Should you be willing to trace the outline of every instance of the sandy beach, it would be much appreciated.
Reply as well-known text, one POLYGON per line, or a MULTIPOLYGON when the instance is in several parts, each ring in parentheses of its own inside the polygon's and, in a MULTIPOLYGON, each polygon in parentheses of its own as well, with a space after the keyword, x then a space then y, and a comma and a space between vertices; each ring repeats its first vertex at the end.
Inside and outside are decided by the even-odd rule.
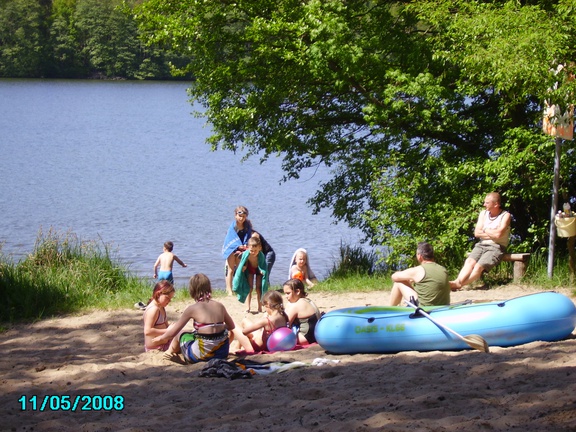
MULTIPOLYGON (((159 430, 246 431, 259 430, 272 431, 458 431, 483 430, 576 431, 576 335, 559 342, 537 342, 510 348, 492 347, 489 354, 471 350, 456 352, 407 352, 392 354, 330 355, 317 345, 295 351, 249 356, 250 360, 261 362, 279 361, 304 362, 305 366, 267 375, 256 375, 248 379, 207 378, 198 376, 205 364, 183 365, 164 360, 161 353, 143 352, 142 313, 133 307, 46 320, 28 325, 17 325, 0 334, 1 357, 0 370, 2 393, 0 397, 1 429, 8 431, 155 431, 159 430), (81 401, 74 410, 65 410, 68 398, 81 401), (103 410, 104 405, 111 405, 113 409, 103 410)), ((324 311, 350 306, 386 305, 390 292, 328 294, 312 292, 309 297, 324 311)), ((515 285, 509 285, 488 290, 463 290, 452 295, 453 302, 469 299, 476 301, 503 300, 541 290, 515 285)), ((237 323, 244 317, 243 306, 233 297, 222 300, 237 323)), ((167 306, 169 320, 174 322, 187 304, 180 301, 167 306)), ((569 288, 556 290, 572 298, 569 288)))

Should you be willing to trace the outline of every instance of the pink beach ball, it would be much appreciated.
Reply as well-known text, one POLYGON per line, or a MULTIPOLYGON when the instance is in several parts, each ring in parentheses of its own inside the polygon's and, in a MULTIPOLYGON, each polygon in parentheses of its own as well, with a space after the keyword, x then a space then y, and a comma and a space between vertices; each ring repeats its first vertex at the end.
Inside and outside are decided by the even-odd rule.
POLYGON ((268 351, 274 352, 279 351, 288 351, 293 349, 296 345, 297 341, 297 337, 291 329, 287 327, 282 327, 275 330, 269 337, 267 341, 267 345, 268 351))

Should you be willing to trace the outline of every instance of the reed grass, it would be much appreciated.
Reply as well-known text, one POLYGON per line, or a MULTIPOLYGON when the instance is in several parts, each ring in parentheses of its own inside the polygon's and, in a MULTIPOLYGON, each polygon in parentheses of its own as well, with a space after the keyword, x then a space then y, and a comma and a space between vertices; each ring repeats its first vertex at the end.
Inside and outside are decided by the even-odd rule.
POLYGON ((362 246, 345 244, 341 242, 339 249, 339 256, 336 260, 329 274, 329 278, 345 278, 350 276, 363 275, 371 276, 375 274, 380 274, 385 272, 385 267, 379 264, 379 257, 375 251, 366 251, 362 246))
MULTIPOLYGON (((571 287, 574 295, 576 295, 576 287, 573 280, 575 278, 570 274, 569 257, 565 255, 561 255, 555 258, 552 277, 548 277, 548 257, 547 252, 537 252, 532 254, 528 263, 526 275, 523 279, 524 283, 534 286, 538 286, 545 290, 552 290, 559 287, 571 287)), ((512 263, 506 263, 511 267, 512 263)))
POLYGON ((82 241, 73 233, 60 234, 49 229, 47 233, 40 232, 37 237, 33 252, 16 264, 10 257, 0 254, 0 291, 4 294, 3 301, 0 305, 0 321, 5 322, 24 320, 35 320, 51 316, 76 312, 93 308, 103 309, 131 305, 138 299, 149 298, 152 285, 130 274, 126 266, 122 265, 105 243, 93 241, 82 241))
POLYGON ((327 279, 314 288, 314 291, 326 291, 334 293, 338 293, 354 291, 359 292, 365 292, 383 290, 390 290, 391 286, 391 280, 388 272, 384 266, 379 263, 379 257, 377 253, 373 251, 367 251, 359 245, 352 245, 341 243, 339 250, 339 255, 336 259, 327 279))

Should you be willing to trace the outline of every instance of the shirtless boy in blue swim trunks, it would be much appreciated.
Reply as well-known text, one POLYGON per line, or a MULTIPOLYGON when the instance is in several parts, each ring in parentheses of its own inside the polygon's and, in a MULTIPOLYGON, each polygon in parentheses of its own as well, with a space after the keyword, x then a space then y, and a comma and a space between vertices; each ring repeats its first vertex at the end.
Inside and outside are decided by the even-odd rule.
POLYGON ((171 283, 174 283, 172 270, 174 261, 178 262, 182 267, 187 267, 187 264, 181 261, 177 256, 172 253, 173 247, 173 242, 169 241, 164 243, 163 252, 157 259, 154 265, 154 278, 160 280, 167 280, 171 283), (156 270, 160 267, 159 271, 156 270))

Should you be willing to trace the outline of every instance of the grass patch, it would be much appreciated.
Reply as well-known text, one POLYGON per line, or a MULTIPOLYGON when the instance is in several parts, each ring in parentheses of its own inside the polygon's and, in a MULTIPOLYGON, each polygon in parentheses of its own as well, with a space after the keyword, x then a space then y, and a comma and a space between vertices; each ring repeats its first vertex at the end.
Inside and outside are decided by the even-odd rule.
POLYGON ((316 285, 311 291, 318 292, 340 293, 353 292, 389 291, 391 290, 392 282, 389 275, 378 274, 372 275, 366 275, 357 274, 344 277, 330 277, 316 285))
POLYGON ((314 291, 320 291, 334 293, 357 292, 365 292, 385 290, 390 290, 392 285, 389 273, 386 268, 379 264, 378 255, 375 251, 367 251, 360 246, 341 243, 339 250, 339 255, 336 259, 327 279, 314 287, 314 291))
POLYGON ((134 305, 135 299, 150 298, 151 285, 130 274, 127 269, 112 254, 107 245, 93 241, 83 242, 74 233, 59 234, 51 230, 46 233, 39 233, 32 253, 18 263, 14 263, 10 258, 1 254, 0 259, 0 290, 4 295, 5 301, 0 304, 0 322, 10 322, 24 320, 30 321, 56 315, 94 308, 103 309, 134 305))
MULTIPOLYGON (((523 281, 531 285, 540 286, 544 290, 552 290, 558 287, 573 287, 572 293, 576 296, 576 290, 573 283, 569 265, 569 257, 564 255, 557 256, 554 261, 553 272, 552 279, 548 275, 548 254, 543 252, 537 252, 532 254, 528 263, 526 275, 523 281)), ((512 263, 505 263, 511 266, 512 263)))

